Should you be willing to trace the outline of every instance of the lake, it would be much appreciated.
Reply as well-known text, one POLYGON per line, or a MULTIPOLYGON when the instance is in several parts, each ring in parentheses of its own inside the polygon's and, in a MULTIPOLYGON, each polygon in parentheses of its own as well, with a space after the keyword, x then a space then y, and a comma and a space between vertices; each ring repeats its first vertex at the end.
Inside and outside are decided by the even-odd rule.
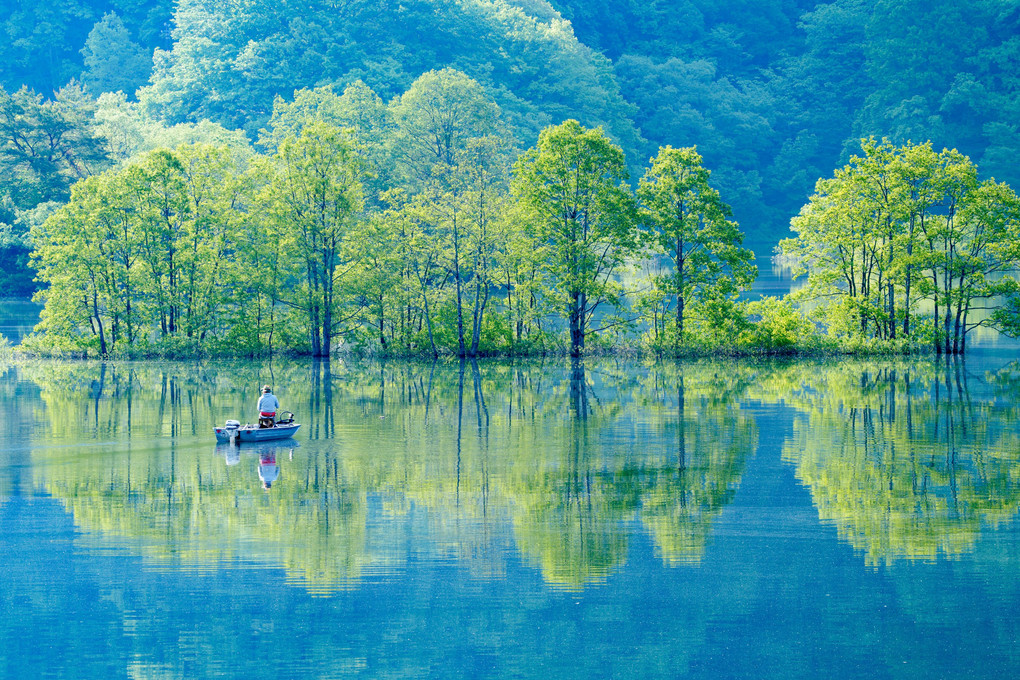
POLYGON ((28 300, 14 299, 0 299, 0 336, 6 339, 13 345, 19 344, 24 337, 28 335, 39 321, 42 304, 28 300))
POLYGON ((4 677, 149 678, 421 678, 1003 678, 1020 676, 1020 531, 1020 367, 1009 353, 979 352, 963 361, 787 362, 697 361, 680 364, 632 361, 439 363, 100 363, 25 361, 0 365, 0 512, 4 530, 0 537, 0 668, 4 677), (211 429, 228 418, 250 420, 261 384, 269 382, 303 427, 292 441, 237 447, 215 444, 211 429))

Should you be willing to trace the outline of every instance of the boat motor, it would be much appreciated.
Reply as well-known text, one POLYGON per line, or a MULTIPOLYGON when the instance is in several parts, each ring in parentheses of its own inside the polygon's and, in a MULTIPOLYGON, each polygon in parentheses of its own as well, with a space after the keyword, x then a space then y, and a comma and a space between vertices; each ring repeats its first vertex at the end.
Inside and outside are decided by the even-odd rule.
POLYGON ((235 443, 239 434, 238 432, 240 425, 239 421, 235 420, 226 420, 224 429, 229 439, 231 444, 235 443))

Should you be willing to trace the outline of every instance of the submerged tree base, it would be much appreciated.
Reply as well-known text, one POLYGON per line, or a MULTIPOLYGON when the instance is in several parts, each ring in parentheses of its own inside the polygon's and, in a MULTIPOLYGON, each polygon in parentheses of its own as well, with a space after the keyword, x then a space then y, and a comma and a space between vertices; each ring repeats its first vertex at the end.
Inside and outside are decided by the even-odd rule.
MULTIPOLYGON (((647 358, 670 359, 725 358, 767 358, 772 357, 797 358, 910 356, 917 357, 933 357, 937 354, 930 345, 890 341, 855 342, 816 339, 803 345, 765 346, 752 346, 741 344, 706 345, 693 343, 666 348, 637 344, 592 344, 576 356, 567 343, 543 347, 523 347, 514 351, 485 351, 472 355, 460 355, 456 352, 441 348, 434 353, 430 347, 408 348, 349 346, 333 350, 328 356, 332 358, 462 361, 539 358, 647 358)), ((315 358, 312 353, 291 350, 229 351, 226 347, 213 350, 192 347, 154 347, 102 354, 93 349, 62 348, 35 342, 13 346, 0 335, 0 358, 43 358, 79 360, 96 359, 119 361, 146 360, 176 360, 237 359, 256 360, 275 358, 292 359, 315 358)))

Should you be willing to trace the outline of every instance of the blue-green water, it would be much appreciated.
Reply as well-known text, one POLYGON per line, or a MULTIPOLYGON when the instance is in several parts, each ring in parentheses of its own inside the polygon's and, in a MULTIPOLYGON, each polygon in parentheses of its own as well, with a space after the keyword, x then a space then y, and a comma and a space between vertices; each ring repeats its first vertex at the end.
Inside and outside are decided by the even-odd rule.
POLYGON ((13 345, 19 344, 33 329, 35 325, 39 322, 42 305, 28 300, 10 299, 4 300, 0 298, 0 335, 13 345))
POLYGON ((1 366, 0 537, 0 676, 15 678, 367 677, 1004 678, 1020 674, 1020 545, 1016 519, 1020 504, 1020 369, 1005 355, 984 355, 949 365, 929 362, 795 363, 695 362, 680 365, 618 361, 525 363, 204 365, 26 362, 1 366), (268 381, 303 425, 295 441, 236 449, 215 445, 210 428, 230 417, 251 418, 257 388, 268 381))

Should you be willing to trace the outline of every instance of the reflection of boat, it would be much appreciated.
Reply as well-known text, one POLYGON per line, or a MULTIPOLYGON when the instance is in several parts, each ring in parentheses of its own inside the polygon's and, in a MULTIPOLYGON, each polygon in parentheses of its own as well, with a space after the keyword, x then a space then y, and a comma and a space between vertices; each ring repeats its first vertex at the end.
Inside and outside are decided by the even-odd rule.
POLYGON ((292 458, 293 450, 300 447, 300 441, 292 439, 283 440, 273 440, 261 442, 247 442, 242 446, 239 441, 232 444, 228 442, 218 442, 215 447, 215 454, 223 458, 228 466, 237 465, 241 460, 241 454, 262 456, 265 452, 292 458))
POLYGON ((222 443, 235 442, 258 442, 290 438, 299 430, 300 424, 294 423, 293 413, 283 412, 281 416, 286 415, 286 418, 282 417, 271 427, 265 428, 255 424, 249 424, 241 425, 237 420, 227 420, 223 427, 215 427, 214 430, 217 441, 222 443))

